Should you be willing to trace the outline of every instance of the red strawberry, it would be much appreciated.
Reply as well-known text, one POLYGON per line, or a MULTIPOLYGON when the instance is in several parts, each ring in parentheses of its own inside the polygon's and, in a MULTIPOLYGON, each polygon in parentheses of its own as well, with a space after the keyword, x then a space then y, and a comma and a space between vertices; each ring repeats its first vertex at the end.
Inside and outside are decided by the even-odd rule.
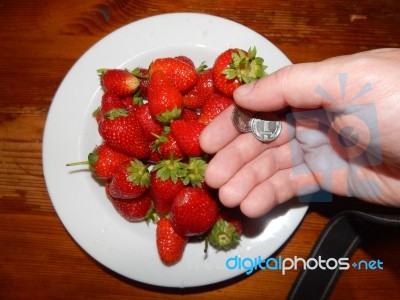
POLYGON ((174 58, 171 57, 159 58, 152 62, 149 68, 150 79, 152 74, 157 71, 161 71, 165 73, 170 80, 173 85, 182 93, 184 93, 188 91, 196 84, 198 75, 194 65, 189 64, 181 59, 174 58))
POLYGON ((112 109, 104 115, 104 117, 99 124, 99 132, 105 143, 110 147, 119 152, 121 152, 129 156, 140 159, 144 159, 149 155, 150 149, 149 145, 146 139, 145 134, 138 119, 137 119, 135 114, 124 109, 112 109))
POLYGON ((181 56, 177 56, 174 58, 182 61, 188 64, 194 68, 195 68, 195 65, 192 59, 184 55, 179 55, 181 56))
POLYGON ((237 48, 233 49, 229 49, 221 53, 214 62, 213 69, 213 80, 216 89, 227 97, 232 97, 234 90, 242 84, 251 82, 266 75, 265 71, 266 67, 263 64, 264 60, 260 57, 256 57, 256 49, 255 46, 252 50, 251 47, 248 52, 237 48))
POLYGON ((167 159, 171 157, 171 155, 175 158, 183 158, 185 155, 179 147, 173 135, 169 132, 165 132, 161 135, 155 137, 157 138, 154 142, 152 148, 153 146, 153 151, 157 151, 160 155, 161 159, 167 159))
POLYGON ((99 69, 98 72, 100 79, 101 85, 104 91, 108 91, 113 93, 121 97, 132 95, 137 91, 140 85, 139 79, 127 70, 119 69, 99 69))
POLYGON ((162 158, 159 152, 153 147, 155 142, 154 140, 150 145, 151 149, 150 153, 147 159, 147 161, 154 164, 162 160, 162 158))
POLYGON ((154 203, 154 207, 156 212, 160 215, 164 215, 170 212, 172 202, 175 197, 181 189, 183 189, 184 185, 181 178, 184 174, 185 165, 179 160, 173 158, 161 161, 156 164, 152 170, 151 174, 150 183, 150 190, 154 203))
POLYGON ((111 179, 119 165, 124 161, 129 160, 129 156, 116 151, 104 144, 102 144, 95 148, 88 156, 88 161, 67 164, 67 166, 82 165, 87 164, 94 175, 101 179, 111 179))
POLYGON ((175 198, 172 204, 170 217, 174 228, 180 233, 187 236, 201 235, 213 227, 218 215, 218 209, 216 201, 210 196, 206 190, 196 187, 184 187, 175 198))
POLYGON ((112 109, 126 108, 124 104, 118 96, 113 93, 109 92, 106 92, 102 95, 101 104, 93 113, 93 116, 95 116, 98 125, 103 118, 105 113, 106 113, 112 109))
POLYGON ((201 133, 205 127, 205 125, 196 121, 174 120, 170 125, 171 133, 175 139, 179 147, 186 155, 191 156, 200 156, 204 153, 200 147, 199 138, 201 133))
POLYGON ((120 108, 125 108, 125 105, 117 95, 111 92, 108 91, 104 93, 101 100, 101 111, 102 115, 106 114, 108 112, 113 109, 120 108))
POLYGON ((206 99, 210 97, 215 91, 213 80, 213 69, 208 69, 198 74, 198 80, 195 86, 188 93, 183 96, 183 103, 186 108, 193 109, 200 109, 206 99))
POLYGON ((125 108, 126 108, 130 111, 135 110, 143 104, 143 99, 142 95, 138 92, 136 92, 132 97, 132 95, 124 97, 121 97, 120 100, 125 108))
POLYGON ((190 121, 197 121, 199 116, 196 112, 190 109, 184 108, 182 111, 180 118, 180 119, 190 121))
POLYGON ((160 215, 165 215, 169 213, 172 205, 173 200, 176 195, 184 186, 180 178, 174 183, 171 178, 169 178, 164 180, 156 176, 156 173, 152 173, 151 176, 150 190, 152 198, 153 198, 155 211, 160 215))
POLYGON ((145 103, 139 107, 135 110, 136 115, 146 135, 146 139, 149 141, 154 141, 156 137, 153 135, 161 135, 163 131, 163 126, 160 122, 153 118, 150 112, 148 103, 145 103))
POLYGON ((150 112, 152 116, 162 123, 168 123, 172 120, 180 117, 181 112, 183 108, 182 96, 178 89, 171 84, 167 76, 164 72, 158 71, 154 71, 151 75, 149 80, 148 95, 148 100, 150 112))
POLYGON ((240 213, 235 209, 222 208, 220 212, 217 220, 207 237, 208 242, 212 245, 218 250, 227 250, 231 249, 235 247, 239 244, 243 228, 242 225, 242 221, 240 213))
POLYGON ((136 198, 140 196, 148 189, 150 180, 150 174, 146 166, 139 160, 136 159, 131 161, 126 161, 120 164, 111 180, 110 187, 110 195, 115 198, 124 199, 136 198))
POLYGON ((136 222, 146 220, 151 218, 152 212, 152 201, 151 197, 149 193, 145 193, 140 196, 136 198, 128 199, 121 199, 112 197, 110 193, 110 185, 106 184, 105 190, 108 198, 116 210, 122 217, 128 221, 132 222, 136 222))
POLYGON ((205 101, 202 107, 200 115, 197 121, 206 125, 210 123, 215 117, 228 107, 234 103, 232 99, 217 93, 215 93, 205 101))
POLYGON ((156 243, 159 256, 162 262, 167 265, 171 265, 176 263, 182 258, 184 250, 188 240, 188 238, 183 236, 176 232, 172 224, 170 219, 163 217, 157 222, 156 233, 156 243))

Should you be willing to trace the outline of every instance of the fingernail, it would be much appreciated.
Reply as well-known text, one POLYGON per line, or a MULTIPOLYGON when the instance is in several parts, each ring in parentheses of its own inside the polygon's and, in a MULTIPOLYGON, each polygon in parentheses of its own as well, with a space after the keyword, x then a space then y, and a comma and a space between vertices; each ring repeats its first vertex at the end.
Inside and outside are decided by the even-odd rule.
POLYGON ((248 83, 250 84, 245 84, 239 87, 235 90, 234 94, 238 96, 244 96, 248 94, 252 91, 254 84, 255 83, 248 83))

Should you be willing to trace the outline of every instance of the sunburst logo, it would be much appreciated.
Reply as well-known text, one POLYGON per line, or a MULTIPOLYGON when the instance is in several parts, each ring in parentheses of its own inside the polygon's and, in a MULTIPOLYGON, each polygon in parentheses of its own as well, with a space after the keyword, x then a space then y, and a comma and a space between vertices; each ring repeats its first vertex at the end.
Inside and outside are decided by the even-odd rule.
MULTIPOLYGON (((334 174, 345 174, 348 178, 348 196, 355 196, 353 190, 354 183, 374 187, 372 193, 379 191, 375 184, 363 179, 359 179, 349 178, 356 176, 358 168, 379 165, 382 161, 376 111, 375 105, 361 100, 372 90, 372 85, 367 83, 354 93, 350 95, 348 86, 349 78, 348 73, 338 73, 339 89, 339 97, 335 97, 320 85, 316 87, 315 93, 334 104, 331 109, 317 109, 305 111, 292 112, 287 115, 287 121, 296 131, 296 139, 300 142, 308 168, 297 168, 294 174, 303 175, 311 170, 314 175, 319 177, 323 189, 330 190, 333 184, 334 174)), ((333 196, 329 193, 319 189, 319 193, 302 196, 302 201, 313 202, 330 202, 333 196)), ((316 186, 305 186, 303 195, 308 192, 317 190, 316 186)), ((298 153, 292 152, 292 159, 296 162, 298 153)))
POLYGON ((329 94, 321 85, 317 86, 315 92, 332 103, 336 104, 334 111, 331 115, 336 118, 341 117, 346 119, 345 125, 341 126, 338 122, 330 125, 327 132, 329 143, 333 151, 337 153, 342 159, 346 160, 350 163, 355 163, 359 165, 366 166, 376 165, 381 163, 381 155, 376 113, 375 105, 370 103, 362 104, 357 104, 357 100, 360 99, 372 90, 372 85, 367 83, 354 95, 347 95, 348 73, 339 73, 338 78, 340 90, 340 99, 336 99, 329 94))

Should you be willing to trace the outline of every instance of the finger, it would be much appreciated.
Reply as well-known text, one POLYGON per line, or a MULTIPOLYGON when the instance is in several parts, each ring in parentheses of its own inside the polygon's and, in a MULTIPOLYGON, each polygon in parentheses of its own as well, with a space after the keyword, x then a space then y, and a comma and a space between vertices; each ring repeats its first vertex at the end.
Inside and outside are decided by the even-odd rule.
POLYGON ((251 218, 256 218, 265 214, 274 208, 274 207, 291 199, 297 195, 302 195, 315 192, 319 190, 319 187, 313 175, 305 164, 301 164, 292 169, 280 170, 267 180, 256 186, 245 198, 240 204, 241 211, 247 216, 251 218))
POLYGON ((281 146, 281 145, 285 144, 294 137, 294 130, 290 125, 285 122, 282 122, 282 131, 279 137, 269 143, 265 143, 258 140, 254 137, 252 133, 239 134, 236 138, 227 145, 218 151, 208 164, 205 173, 205 180, 210 187, 219 188, 229 180, 242 166, 256 157, 261 153, 268 149, 281 146))
POLYGON ((219 191, 219 197, 223 205, 230 207, 234 207, 240 204, 245 197, 251 192, 251 190, 280 170, 284 169, 291 168, 304 162, 302 152, 298 143, 296 140, 291 140, 290 142, 275 148, 268 149, 246 164, 230 178, 228 182, 221 187, 219 191))
POLYGON ((200 137, 200 145, 203 150, 207 153, 211 154, 215 153, 230 142, 236 137, 240 134, 236 129, 231 121, 231 117, 234 106, 232 105, 219 114, 203 131, 200 137))
MULTIPOLYGON (((242 86, 235 90, 234 95, 235 102, 240 106, 255 111, 276 111, 287 107, 291 107, 301 109, 328 108, 332 107, 336 105, 334 101, 321 92, 322 86, 333 99, 340 99, 340 89, 337 85, 337 75, 342 70, 338 70, 337 64, 333 64, 324 62, 310 63, 298 64, 287 66, 261 79, 254 83, 242 86)), ((341 60, 347 60, 344 56, 341 60)))

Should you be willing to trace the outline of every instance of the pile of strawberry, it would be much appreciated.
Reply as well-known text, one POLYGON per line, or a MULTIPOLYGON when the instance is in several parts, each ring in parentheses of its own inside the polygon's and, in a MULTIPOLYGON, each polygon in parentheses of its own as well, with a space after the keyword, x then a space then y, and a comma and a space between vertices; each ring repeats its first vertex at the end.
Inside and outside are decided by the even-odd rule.
POLYGON ((242 227, 239 216, 230 214, 230 210, 220 206, 216 194, 204 183, 204 173, 209 157, 199 146, 199 137, 203 129, 223 110, 233 104, 232 95, 234 90, 242 84, 252 81, 265 75, 265 67, 261 58, 256 57, 256 48, 245 51, 237 48, 227 50, 219 55, 210 69, 203 64, 196 68, 192 60, 186 56, 156 58, 147 68, 139 67, 133 70, 119 69, 104 69, 98 70, 101 86, 104 91, 99 108, 94 112, 102 142, 88 156, 89 167, 95 176, 104 182, 106 195, 121 216, 131 222, 146 221, 153 220, 156 224, 156 243, 159 255, 164 264, 171 265, 180 260, 187 242, 193 237, 202 238, 219 250, 227 250, 239 244, 242 227))

